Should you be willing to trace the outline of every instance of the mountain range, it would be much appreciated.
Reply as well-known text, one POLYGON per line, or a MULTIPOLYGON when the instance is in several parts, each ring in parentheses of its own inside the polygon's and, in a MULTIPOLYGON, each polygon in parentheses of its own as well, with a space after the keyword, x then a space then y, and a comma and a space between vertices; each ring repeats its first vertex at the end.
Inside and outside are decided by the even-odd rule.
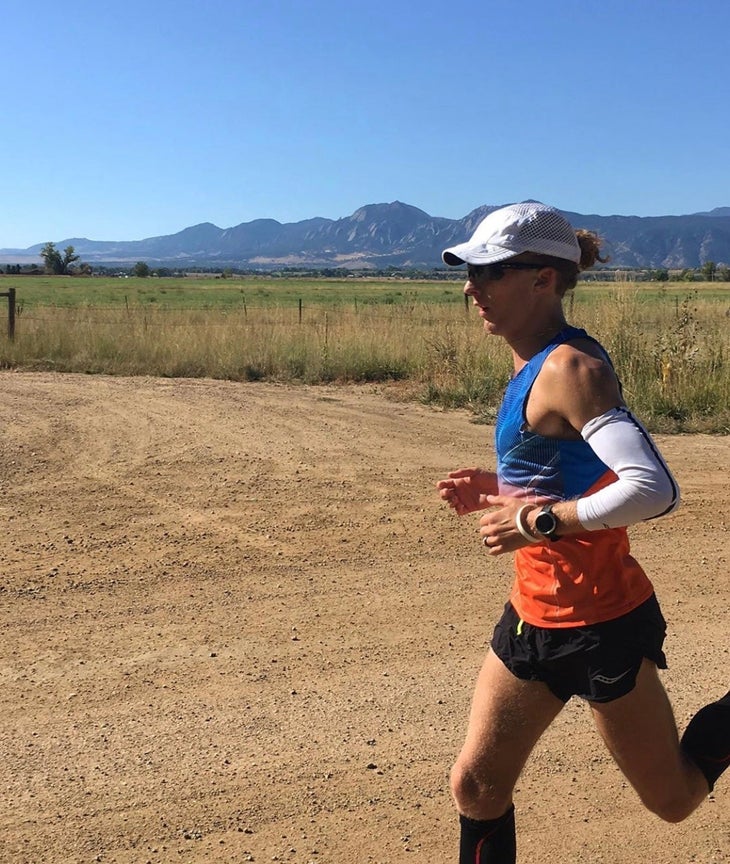
MULTIPOLYGON (((202 223, 173 234, 132 241, 99 241, 73 237, 55 243, 60 250, 71 244, 83 262, 109 266, 128 266, 142 260, 154 266, 259 268, 266 271, 282 267, 321 268, 442 268, 441 250, 468 238, 482 218, 498 206, 482 205, 459 220, 431 216, 417 207, 397 201, 363 206, 347 217, 336 219, 317 217, 293 223, 281 223, 273 219, 259 219, 222 229, 211 223, 202 223)), ((730 206, 690 215, 645 217, 588 215, 562 211, 575 227, 597 231, 610 258, 609 266, 631 268, 695 268, 710 260, 718 264, 730 263, 730 206)), ((0 262, 37 261, 44 242, 24 249, 0 249, 0 262)))

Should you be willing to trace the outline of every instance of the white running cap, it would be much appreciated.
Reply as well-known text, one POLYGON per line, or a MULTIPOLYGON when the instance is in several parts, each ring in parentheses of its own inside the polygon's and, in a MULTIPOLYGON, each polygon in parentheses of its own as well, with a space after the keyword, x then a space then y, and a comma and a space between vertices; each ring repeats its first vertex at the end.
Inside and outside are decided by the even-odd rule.
POLYGON ((556 209, 538 202, 531 201, 510 205, 493 211, 480 222, 469 241, 444 250, 441 257, 447 265, 456 266, 465 263, 478 265, 501 262, 520 254, 528 252, 561 258, 580 263, 581 251, 574 229, 565 217, 556 209))

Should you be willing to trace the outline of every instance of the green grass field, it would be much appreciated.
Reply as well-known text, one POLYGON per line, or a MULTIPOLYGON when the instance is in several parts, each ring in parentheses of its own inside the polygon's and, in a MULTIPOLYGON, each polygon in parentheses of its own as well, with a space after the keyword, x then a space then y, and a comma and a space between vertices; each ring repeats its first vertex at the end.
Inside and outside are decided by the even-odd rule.
MULTIPOLYGON (((17 312, 15 340, 0 332, 0 367, 24 370, 41 369, 71 372, 318 383, 337 382, 397 382, 399 394, 446 407, 467 407, 477 419, 491 421, 511 370, 510 354, 500 339, 485 338, 480 322, 463 298, 461 281, 275 278, 125 278, 21 277, 0 277, 0 293, 15 287, 17 312)), ((730 285, 719 283, 582 283, 564 301, 567 319, 598 337, 610 352, 622 380, 629 404, 657 431, 730 432, 730 285)))
MULTIPOLYGON (((23 308, 50 307, 84 307, 153 306, 170 309, 236 309, 246 307, 311 305, 340 307, 367 304, 397 305, 418 303, 433 304, 464 303, 462 292, 463 281, 457 278, 447 281, 360 278, 330 279, 251 277, 218 278, 204 275, 173 278, 21 276, 0 275, 0 292, 15 287, 18 305, 23 308)), ((644 302, 679 302, 691 291, 709 302, 730 302, 730 283, 648 283, 639 284, 636 290, 644 302)), ((622 284, 583 282, 578 286, 574 302, 589 304, 601 301, 612 294, 622 284)))
POLYGON ((392 280, 375 280, 364 278, 341 279, 273 278, 265 277, 231 278, 225 279, 206 276, 194 276, 177 278, 0 276, 0 291, 6 291, 8 285, 16 288, 18 305, 24 308, 49 307, 81 307, 155 306, 170 309, 234 309, 265 306, 298 306, 300 301, 305 305, 334 306, 365 304, 438 303, 462 302, 462 283, 456 280, 447 282, 392 280))

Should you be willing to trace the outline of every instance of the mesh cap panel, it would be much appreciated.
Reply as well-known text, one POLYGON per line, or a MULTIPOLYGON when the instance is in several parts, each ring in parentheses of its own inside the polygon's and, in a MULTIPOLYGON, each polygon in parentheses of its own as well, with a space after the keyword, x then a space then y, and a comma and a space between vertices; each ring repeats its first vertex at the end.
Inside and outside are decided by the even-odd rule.
POLYGON ((573 228, 565 217, 556 209, 537 202, 524 202, 493 211, 478 225, 470 240, 444 251, 442 257, 446 264, 455 265, 466 263, 477 264, 496 263, 526 252, 555 256, 579 263, 581 255, 580 248, 573 228))

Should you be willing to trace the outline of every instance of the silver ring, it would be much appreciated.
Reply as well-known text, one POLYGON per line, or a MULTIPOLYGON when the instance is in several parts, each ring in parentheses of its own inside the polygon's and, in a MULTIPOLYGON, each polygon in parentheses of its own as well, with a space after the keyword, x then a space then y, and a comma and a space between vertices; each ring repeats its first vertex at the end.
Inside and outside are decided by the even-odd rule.
POLYGON ((482 537, 482 541, 481 541, 483 546, 488 547, 488 538, 486 535, 482 537))

